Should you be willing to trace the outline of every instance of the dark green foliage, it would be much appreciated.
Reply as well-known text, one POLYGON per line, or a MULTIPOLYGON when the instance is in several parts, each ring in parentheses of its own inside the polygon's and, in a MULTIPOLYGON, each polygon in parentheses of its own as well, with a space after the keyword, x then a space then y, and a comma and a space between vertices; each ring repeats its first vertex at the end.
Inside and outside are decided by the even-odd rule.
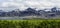
POLYGON ((54 21, 44 20, 40 21, 42 20, 38 21, 36 20, 35 22, 34 20, 32 21, 33 20, 29 21, 30 20, 22 21, 14 21, 13 19, 13 21, 1 20, 0 21, 0 28, 60 28, 60 21, 52 20, 54 21))
POLYGON ((5 20, 6 21, 0 21, 0 28, 16 28, 15 23, 14 25, 12 21, 10 22, 9 22, 5 20))

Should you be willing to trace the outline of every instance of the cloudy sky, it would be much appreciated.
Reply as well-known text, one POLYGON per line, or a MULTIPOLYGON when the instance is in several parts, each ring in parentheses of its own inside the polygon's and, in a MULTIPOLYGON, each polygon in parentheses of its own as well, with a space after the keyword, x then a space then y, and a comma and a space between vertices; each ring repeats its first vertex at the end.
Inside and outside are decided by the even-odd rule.
POLYGON ((18 9, 23 10, 29 7, 34 8, 39 8, 37 9, 41 8, 45 9, 44 8, 56 7, 60 7, 60 0, 0 0, 0 9, 6 10, 12 10, 14 8, 20 8, 18 9), (6 9, 6 8, 7 8, 8 9, 6 9), (11 9, 9 9, 9 8, 10 8, 11 9))

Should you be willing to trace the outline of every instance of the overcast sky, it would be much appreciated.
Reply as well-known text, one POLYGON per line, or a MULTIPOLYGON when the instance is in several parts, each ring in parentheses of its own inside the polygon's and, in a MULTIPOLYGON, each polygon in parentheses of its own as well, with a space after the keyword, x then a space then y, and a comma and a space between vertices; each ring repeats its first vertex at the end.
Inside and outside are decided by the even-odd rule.
POLYGON ((50 8, 50 7, 60 7, 60 0, 0 0, 0 8, 4 9, 4 10, 12 10, 8 8, 19 8, 20 10, 23 10, 29 7, 32 7, 32 8, 41 8, 44 9, 44 8, 50 8), (8 9, 6 9, 7 7, 8 9), (3 8, 2 7, 3 7, 3 8), (5 8, 5 9, 4 8, 5 8))

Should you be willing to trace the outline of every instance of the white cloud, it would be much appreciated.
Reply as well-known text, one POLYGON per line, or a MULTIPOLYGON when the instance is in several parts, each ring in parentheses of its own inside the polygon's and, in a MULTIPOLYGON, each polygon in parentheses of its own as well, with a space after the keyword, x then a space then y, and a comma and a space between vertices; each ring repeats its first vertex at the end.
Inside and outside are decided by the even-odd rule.
POLYGON ((54 3, 49 2, 45 1, 47 2, 43 1, 38 1, 40 2, 36 1, 27 1, 23 3, 26 3, 24 4, 31 7, 40 8, 52 7, 55 6, 54 3))
POLYGON ((4 1, 2 2, 0 2, 0 7, 13 7, 20 8, 20 10, 23 10, 27 8, 27 7, 31 7, 40 8, 45 8, 54 7, 55 6, 60 7, 60 0, 0 0, 0 1, 4 1))

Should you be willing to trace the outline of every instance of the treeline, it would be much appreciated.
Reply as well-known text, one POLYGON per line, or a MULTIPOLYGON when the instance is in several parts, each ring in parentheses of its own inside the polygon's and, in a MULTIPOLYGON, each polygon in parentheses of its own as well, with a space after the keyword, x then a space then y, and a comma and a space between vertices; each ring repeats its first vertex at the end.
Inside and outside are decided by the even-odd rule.
POLYGON ((0 28, 60 28, 60 21, 52 20, 51 21, 45 20, 39 20, 41 21, 35 20, 30 20, 32 21, 27 20, 23 21, 17 21, 19 20, 15 21, 10 21, 4 20, 0 20, 0 28))

